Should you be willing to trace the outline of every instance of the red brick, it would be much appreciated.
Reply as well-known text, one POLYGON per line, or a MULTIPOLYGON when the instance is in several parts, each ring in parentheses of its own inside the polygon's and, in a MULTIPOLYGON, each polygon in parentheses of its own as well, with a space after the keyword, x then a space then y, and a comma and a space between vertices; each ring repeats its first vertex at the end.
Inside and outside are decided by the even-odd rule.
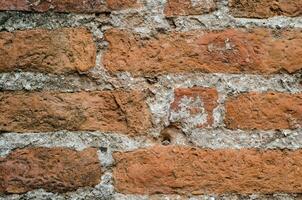
POLYGON ((301 70, 302 66, 301 48, 302 38, 302 29, 284 30, 274 30, 261 28, 247 30, 243 29, 229 29, 221 31, 208 31, 178 32, 174 32, 167 34, 159 34, 148 39, 143 39, 138 35, 122 30, 112 29, 105 34, 106 38, 110 45, 108 50, 103 57, 103 62, 106 68, 112 73, 127 71, 136 76, 153 75, 172 73, 191 72, 220 73, 237 73, 260 74, 273 74, 283 72, 293 73, 301 70))
POLYGON ((177 122, 191 123, 189 124, 197 123, 193 125, 201 128, 208 127, 212 126, 214 118, 213 117, 213 111, 217 106, 218 94, 216 89, 208 88, 201 88, 195 87, 193 88, 179 88, 175 90, 175 94, 174 101, 171 105, 171 117, 180 120, 177 122))
POLYGON ((141 5, 138 0, 107 0, 107 4, 110 9, 115 10, 120 10, 130 8, 137 8, 141 6, 141 5))
POLYGON ((79 131, 111 131, 132 134, 141 134, 151 125, 149 109, 144 101, 144 95, 136 91, 128 92, 121 92, 117 91, 113 92, 101 91, 99 92, 87 92, 67 93, 45 92, 4 92, 0 93, 0 124, 0 131, 5 132, 40 132, 64 130, 79 131))
POLYGON ((301 16, 302 14, 302 0, 247 0, 229 0, 229 3, 231 14, 237 17, 261 18, 267 18, 275 16, 287 16, 292 17, 301 16))
POLYGON ((169 17, 178 16, 195 15, 199 15, 211 12, 213 11, 217 8, 215 0, 193 0, 195 1, 189 0, 168 0, 164 11, 165 15, 169 17))
POLYGON ((18 69, 25 71, 48 73, 54 73, 58 74, 76 72, 84 72, 95 66, 96 54, 96 48, 93 39, 92 34, 85 29, 81 28, 62 28, 64 29, 50 30, 45 30, 41 29, 10 32, 0 32, 0 72, 5 72, 14 71, 18 69))
POLYGON ((45 1, 23 0, 0 0, 0 10, 11 10, 24 11, 45 12, 49 11, 58 12, 65 12, 70 13, 68 12, 79 13, 96 13, 107 12, 111 10, 111 9, 116 10, 124 9, 128 8, 137 7, 138 5, 137 0, 124 0, 120 1, 116 0, 57 0, 45 1))
POLYGON ((231 98, 226 101, 226 115, 225 122, 227 127, 233 129, 258 129, 262 130, 279 129, 287 129, 302 128, 302 94, 296 94, 276 93, 270 92, 272 93, 250 93, 244 94, 237 96, 231 98))
POLYGON ((295 151, 269 150, 264 151, 248 149, 234 150, 229 149, 221 150, 212 150, 170 146, 166 147, 160 146, 156 146, 152 148, 137 150, 133 152, 119 153, 115 153, 116 166, 113 172, 116 187, 118 192, 136 194, 156 194, 160 193, 169 194, 208 194, 239 193, 243 194, 260 193, 302 193, 302 150, 295 151))
POLYGON ((81 187, 95 186, 100 182, 101 176, 101 168, 98 159, 97 150, 93 148, 86 149, 78 152, 77 151, 65 148, 46 148, 40 147, 38 148, 28 148, 15 150, 5 158, 0 158, 0 192, 11 193, 25 193, 25 192, 37 189, 45 189, 46 191, 59 192, 73 191, 81 187))

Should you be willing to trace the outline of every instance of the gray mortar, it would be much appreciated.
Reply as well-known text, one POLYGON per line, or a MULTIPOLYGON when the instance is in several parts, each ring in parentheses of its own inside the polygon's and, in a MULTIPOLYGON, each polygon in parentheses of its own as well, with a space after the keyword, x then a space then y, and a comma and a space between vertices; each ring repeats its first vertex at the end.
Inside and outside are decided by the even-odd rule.
MULTIPOLYGON (((302 87, 299 83, 302 79, 302 74, 289 75, 285 74, 277 75, 267 75, 267 76, 243 74, 212 74, 196 73, 174 74, 158 76, 156 81, 152 84, 148 83, 151 78, 145 77, 140 77, 136 78, 132 77, 130 73, 119 73, 114 77, 106 77, 107 80, 103 82, 99 82, 92 77, 81 75, 56 75, 27 72, 12 72, 10 73, 0 73, 0 90, 29 90, 27 91, 42 90, 69 91, 88 90, 95 90, 126 89, 141 90, 157 88, 171 88, 184 87, 184 88, 196 86, 205 87, 216 87, 221 92, 228 94, 232 94, 244 92, 255 91, 261 92, 270 91, 293 93, 299 93, 302 91, 302 87)), ((107 74, 102 76, 109 76, 107 74)))
POLYGON ((16 73, 0 73, 0 90, 14 91, 19 90, 35 91, 39 90, 43 90, 69 92, 80 91, 84 90, 88 91, 112 89, 111 83, 97 83, 96 81, 85 76, 71 75, 63 76, 65 75, 54 75, 48 74, 48 75, 40 73, 22 72, 18 72, 16 73))
POLYGON ((73 193, 59 194, 50 193, 43 190, 38 190, 32 191, 22 195, 9 195, 3 198, 0 195, 0 200, 36 200, 301 200, 302 196, 299 194, 279 194, 261 195, 257 194, 249 195, 238 195, 234 194, 222 195, 208 195, 192 196, 166 195, 153 195, 149 196, 145 195, 127 195, 113 192, 111 187, 107 187, 101 184, 92 189, 80 189, 73 193))
MULTIPOLYGON (((149 146, 151 142, 147 139, 142 137, 131 138, 125 135, 114 133, 92 132, 78 132, 58 131, 60 132, 36 133, 2 133, 0 136, 0 156, 4 157, 12 150, 18 148, 23 148, 32 146, 51 147, 65 147, 72 148, 78 150, 82 150, 89 147, 96 147, 102 149, 106 148, 105 153, 109 152, 118 151, 129 151, 134 150, 138 148, 149 146)), ((108 163, 105 159, 101 162, 108 163)), ((104 156, 105 158, 108 156, 104 156)))
POLYGON ((217 149, 232 148, 236 149, 247 148, 275 149, 289 149, 293 150, 298 149, 302 147, 302 129, 293 130, 271 131, 256 131, 246 132, 239 130, 231 131, 226 129, 214 130, 206 130, 197 129, 190 131, 188 139, 191 143, 199 147, 206 148, 217 149))
POLYGON ((170 105, 174 98, 174 88, 205 87, 216 87, 219 93, 219 105, 214 112, 214 129, 183 129, 184 133, 176 136, 172 144, 214 149, 229 148, 238 149, 245 148, 288 149, 292 150, 302 148, 302 129, 277 131, 256 131, 228 130, 224 128, 223 120, 224 112, 223 104, 226 97, 244 92, 256 91, 261 92, 271 91, 293 93, 302 93, 301 79, 301 72, 291 75, 286 74, 263 76, 259 75, 209 74, 199 73, 163 75, 156 77, 134 77, 128 72, 110 75, 102 65, 101 59, 108 46, 103 37, 104 32, 111 28, 119 28, 126 29, 139 33, 143 37, 151 37, 156 34, 173 31, 212 30, 236 27, 264 27, 280 29, 285 28, 302 28, 302 17, 291 18, 287 17, 275 17, 267 19, 252 19, 234 18, 228 13, 227 0, 218 0, 218 10, 209 14, 198 16, 189 16, 165 18, 163 11, 166 0, 140 0, 145 4, 144 8, 115 11, 110 13, 90 14, 29 13, 17 12, 0 12, 0 31, 9 31, 24 30, 36 28, 55 29, 65 27, 86 27, 92 32, 98 50, 95 68, 84 74, 54 75, 38 73, 22 72, 0 73, 0 91, 14 91, 20 90, 35 91, 40 90, 70 92, 78 91, 113 90, 118 89, 151 91, 147 101, 152 114, 153 127, 147 131, 147 135, 133 138, 117 133, 89 132, 71 132, 65 131, 45 133, 10 133, 0 134, 0 156, 5 156, 15 149, 34 146, 53 147, 66 147, 81 150, 88 147, 98 147, 99 158, 104 172, 101 182, 93 188, 81 188, 76 191, 63 194, 48 193, 43 190, 36 190, 20 195, 0 195, 0 200, 42 200, 47 199, 60 200, 101 199, 134 200, 147 199, 170 200, 174 199, 207 200, 263 200, 274 199, 279 200, 302 199, 301 195, 276 194, 272 195, 223 195, 219 196, 209 195, 185 197, 176 195, 127 195, 119 194, 114 190, 111 167, 115 164, 111 154, 116 151, 128 151, 160 144, 159 136, 161 131, 171 123, 170 112, 170 105))
MULTIPOLYGON (((147 148, 161 143, 160 141, 153 140, 143 136, 133 138, 122 134, 97 132, 77 132, 59 131, 61 132, 37 133, 4 133, 0 135, 0 156, 4 157, 16 148, 37 147, 65 147, 77 150, 82 150, 89 147, 99 148, 100 160, 104 167, 110 167, 113 162, 111 154, 116 151, 123 151, 121 152, 132 151, 141 148, 147 148)), ((275 131, 250 131, 218 129, 194 129, 187 135, 187 139, 195 146, 202 148, 221 149, 228 148, 232 149, 251 148, 276 149, 291 149, 293 150, 302 148, 302 129, 275 131)), ((183 142, 180 142, 176 145, 183 145, 183 142)))

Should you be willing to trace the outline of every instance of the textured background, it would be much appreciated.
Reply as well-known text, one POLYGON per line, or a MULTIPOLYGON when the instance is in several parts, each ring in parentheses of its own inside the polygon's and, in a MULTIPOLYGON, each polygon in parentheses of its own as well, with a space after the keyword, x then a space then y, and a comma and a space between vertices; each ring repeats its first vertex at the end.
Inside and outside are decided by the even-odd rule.
POLYGON ((160 200, 189 199, 193 200, 236 199, 302 199, 302 73, 302 0, 296 0, 131 0, 0 0, 0 190, 0 199, 17 200, 38 199, 105 199, 138 200, 145 199, 160 200))

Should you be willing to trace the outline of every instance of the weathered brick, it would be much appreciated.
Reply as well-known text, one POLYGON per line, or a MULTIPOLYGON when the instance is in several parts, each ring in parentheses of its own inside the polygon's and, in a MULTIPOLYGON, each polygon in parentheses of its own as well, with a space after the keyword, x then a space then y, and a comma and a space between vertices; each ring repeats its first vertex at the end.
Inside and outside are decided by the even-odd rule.
POLYGON ((141 5, 138 0, 107 0, 107 4, 110 9, 114 10, 118 10, 130 8, 136 8, 141 6, 141 5))
POLYGON ((213 111, 217 106, 218 94, 216 89, 208 88, 203 88, 196 87, 192 88, 179 88, 175 90, 174 95, 174 100, 171 106, 171 110, 170 117, 173 122, 181 122, 187 124, 191 127, 200 127, 198 128, 208 127, 212 126, 214 120, 213 115, 213 111))
POLYGON ((47 1, 25 0, 0 0, 0 10, 11 10, 24 11, 45 12, 49 11, 58 12, 64 12, 71 13, 69 12, 78 13, 96 13, 107 12, 111 10, 117 10, 135 7, 138 5, 137 0, 79 0, 55 0, 47 1))
POLYGON ((275 16, 279 16, 283 15, 285 16, 294 17, 302 15, 302 0, 247 0, 229 0, 229 3, 231 14, 237 17, 261 18, 267 18, 275 16))
POLYGON ((0 124, 0 131, 5 132, 39 132, 65 130, 78 131, 92 131, 96 130, 103 131, 111 131, 132 134, 139 134, 146 130, 150 125, 150 113, 144 100, 144 96, 140 93, 135 91, 129 92, 116 91, 114 92, 101 91, 99 92, 85 92, 67 93, 45 92, 4 92, 0 93, 0 124))
POLYGON ((264 74, 270 74, 282 72, 294 73, 302 68, 301 46, 302 40, 302 29, 290 30, 275 30, 260 28, 247 30, 243 29, 229 29, 221 31, 196 31, 183 33, 181 32, 173 32, 169 34, 159 34, 154 37, 147 39, 142 39, 138 35, 122 30, 112 29, 105 34, 106 38, 110 45, 108 50, 103 57, 103 63, 108 70, 113 73, 124 71, 130 72, 136 76, 143 75, 153 75, 171 73, 189 72, 222 73, 241 73, 264 74))
POLYGON ((18 69, 25 71, 49 73, 55 73, 59 74, 63 73, 82 72, 86 71, 95 66, 96 54, 96 48, 93 39, 92 34, 83 28, 62 28, 64 29, 50 30, 45 30, 41 29, 10 32, 0 32, 0 72, 5 72, 14 71, 18 69))
POLYGON ((259 129, 263 130, 278 129, 285 129, 302 128, 302 94, 296 94, 276 93, 270 92, 272 93, 250 93, 244 94, 237 96, 231 98, 226 101, 226 113, 225 122, 227 127, 233 129, 259 129))
POLYGON ((156 194, 160 193, 169 194, 179 193, 184 194, 206 194, 239 193, 243 194, 258 193, 277 193, 281 192, 290 193, 302 193, 302 151, 270 150, 265 151, 248 149, 234 150, 229 149, 221 150, 212 150, 170 146, 166 147, 160 146, 156 146, 152 148, 137 150, 133 152, 121 153, 115 153, 116 166, 113 172, 116 187, 118 192, 124 193, 147 194, 156 194))
POLYGON ((193 0, 195 1, 189 0, 168 0, 164 11, 165 15, 169 17, 178 16, 195 15, 199 15, 211 12, 215 10, 217 8, 215 0, 193 0))
POLYGON ((38 147, 36 148, 32 148, 18 149, 9 154, 6 158, 0 158, 0 192, 7 193, 22 193, 36 189, 45 189, 46 191, 57 192, 63 192, 75 190, 80 187, 93 186, 97 185, 100 181, 101 177, 101 168, 98 159, 97 150, 93 148, 86 149, 78 152, 77 151, 65 148, 48 148, 38 147))

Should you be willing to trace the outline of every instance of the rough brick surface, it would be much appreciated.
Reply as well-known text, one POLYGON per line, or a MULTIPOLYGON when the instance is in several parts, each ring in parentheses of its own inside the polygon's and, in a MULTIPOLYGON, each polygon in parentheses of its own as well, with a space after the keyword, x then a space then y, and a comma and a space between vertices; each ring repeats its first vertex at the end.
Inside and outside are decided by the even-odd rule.
POLYGON ((197 87, 193 88, 179 88, 175 90, 175 94, 174 101, 171 105, 171 109, 170 118, 175 122, 181 122, 189 124, 195 127, 210 127, 213 123, 214 118, 213 117, 213 111, 217 106, 218 94, 216 89, 208 88, 200 88, 197 87))
POLYGON ((85 200, 136 200, 140 199, 161 200, 167 199, 272 200, 302 199, 302 10, 301 0, 0 0, 0 200, 85 200))
POLYGON ((82 0, 55 0, 49 1, 19 0, 0 0, 0 9, 3 10, 14 10, 27 11, 44 12, 48 11, 63 12, 97 12, 101 12, 106 10, 106 2, 103 0, 90 0, 86 1, 82 0))
POLYGON ((302 15, 302 0, 247 0, 229 0, 229 2, 231 14, 237 17, 241 17, 262 18, 266 18, 276 16, 280 16, 282 15, 287 16, 294 17, 302 15))
POLYGON ((121 1, 115 0, 56 0, 46 1, 24 0, 0 0, 0 10, 11 10, 26 11, 45 12, 49 11, 60 12, 88 13, 98 13, 110 11, 110 9, 118 10, 123 9, 134 7, 138 5, 137 0, 125 0, 121 1))
POLYGON ((302 59, 301 55, 302 30, 274 30, 257 28, 249 30, 237 29, 230 29, 222 31, 215 31, 211 32, 199 31, 182 33, 180 32, 173 32, 169 34, 158 34, 156 38, 146 39, 142 39, 137 35, 124 31, 114 29, 106 33, 106 38, 110 45, 108 50, 103 59, 104 66, 111 72, 127 71, 137 75, 148 75, 185 72, 200 72, 213 73, 217 72, 226 73, 240 73, 269 74, 278 73, 284 71, 291 73, 295 72, 301 69, 302 59))
POLYGON ((264 130, 275 129, 283 129, 302 128, 302 94, 269 93, 249 93, 230 98, 226 103, 226 115, 225 122, 227 127, 233 129, 260 129, 264 130))
POLYGON ((114 10, 118 10, 130 8, 136 8, 140 6, 140 2, 139 4, 138 0, 107 0, 107 4, 110 9, 114 10))
POLYGON ((86 29, 80 28, 62 28, 64 29, 48 30, 39 29, 13 32, 0 32, 0 72, 14 71, 20 69, 24 71, 57 73, 84 72, 95 66, 96 54, 96 48, 91 34, 86 29))
POLYGON ((157 146, 150 149, 144 149, 126 153, 117 153, 114 155, 117 164, 114 170, 114 178, 118 191, 124 193, 152 194, 163 193, 167 194, 178 193, 208 194, 213 193, 219 194, 224 193, 239 193, 243 194, 252 193, 263 193, 284 192, 301 193, 302 189, 302 150, 293 151, 269 150, 265 151, 249 150, 244 149, 240 150, 206 150, 183 147, 167 147, 157 146))
POLYGON ((43 188, 48 191, 57 192, 63 192, 75 190, 80 187, 93 186, 97 185, 100 181, 101 177, 101 169, 96 149, 91 148, 78 152, 70 149, 60 148, 44 148, 33 148, 19 149, 14 151, 5 158, 0 158, 0 192, 11 193, 23 193, 31 190, 43 188))
POLYGON ((144 96, 138 92, 88 92, 66 93, 44 92, 6 92, 0 93, 0 113, 0 131, 5 132, 9 131, 22 132, 39 132, 63 130, 71 130, 75 131, 82 130, 89 130, 112 131, 131 134, 138 134, 147 129, 150 125, 150 115, 146 104, 144 101, 144 96))
POLYGON ((193 0, 195 1, 189 0, 168 0, 164 11, 166 16, 170 17, 175 16, 197 15, 199 15, 211 12, 215 10, 216 8, 216 4, 215 0, 193 0))

